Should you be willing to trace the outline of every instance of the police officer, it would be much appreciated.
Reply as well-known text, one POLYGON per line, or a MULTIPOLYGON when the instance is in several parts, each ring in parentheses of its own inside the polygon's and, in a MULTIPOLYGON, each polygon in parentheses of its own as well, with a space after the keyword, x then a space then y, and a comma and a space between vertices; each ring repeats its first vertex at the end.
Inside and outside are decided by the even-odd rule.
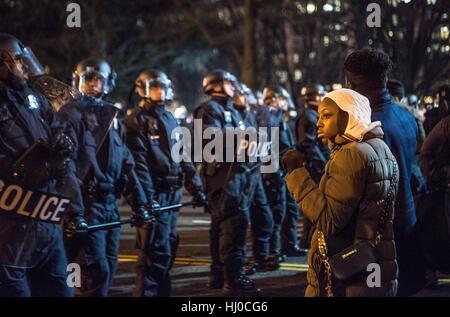
MULTIPOLYGON (((208 162, 204 159, 202 166, 202 175, 207 193, 208 207, 211 213, 210 247, 212 262, 207 286, 212 289, 223 288, 225 295, 256 295, 258 291, 253 281, 246 276, 244 270, 244 252, 248 222, 248 213, 249 203, 247 199, 245 188, 248 183, 247 176, 243 169, 246 163, 238 163, 236 159, 232 162, 223 162, 226 160, 217 158, 208 162)), ((233 99, 235 92, 235 76, 224 70, 219 69, 210 72, 203 79, 203 92, 211 97, 209 100, 199 105, 194 111, 196 119, 201 119, 203 130, 210 128, 221 131, 224 136, 227 129, 239 129, 246 130, 243 121, 233 105, 233 99)), ((223 150, 224 155, 226 151, 226 141, 224 137, 224 147, 215 151, 223 150)))
MULTIPOLYGON (((275 270, 279 268, 279 263, 274 258, 270 256, 270 243, 274 222, 272 212, 269 206, 262 181, 260 165, 262 161, 258 160, 253 164, 248 164, 249 170, 248 176, 247 196, 250 203, 251 201, 250 215, 253 244, 253 257, 254 261, 246 263, 246 274, 249 275, 257 271, 262 272, 275 270)), ((255 111, 251 110, 251 103, 256 102, 252 92, 245 84, 236 82, 236 92, 234 98, 234 106, 241 116, 246 127, 252 127, 258 130, 258 125, 255 111)), ((257 139, 259 145, 253 146, 247 148, 260 149, 258 153, 248 153, 248 155, 255 155, 256 158, 270 154, 265 152, 262 142, 268 142, 268 140, 264 140, 261 138, 257 139)))
POLYGON ((66 205, 73 214, 83 214, 83 208, 74 170, 72 156, 76 148, 75 139, 71 130, 58 121, 48 101, 41 95, 35 92, 27 83, 32 77, 43 74, 42 68, 30 49, 26 47, 12 35, 0 33, 0 163, 2 167, 0 173, 0 296, 71 296, 72 292, 66 284, 67 264, 60 223, 66 209, 63 203, 72 200, 71 205, 66 205), (17 204, 23 195, 22 204, 17 204))
POLYGON ((112 91, 115 86, 117 75, 108 62, 102 59, 97 59, 89 58, 81 61, 77 64, 72 74, 72 84, 73 88, 77 89, 84 94, 100 99, 105 99, 112 91))
MULTIPOLYGON (((300 247, 298 239, 297 226, 297 222, 300 215, 300 211, 297 203, 290 193, 286 189, 286 214, 282 226, 282 254, 289 257, 302 256, 306 255, 306 251, 300 247)), ((284 122, 280 122, 281 127, 280 132, 280 148, 285 149, 294 146, 295 142, 292 132, 290 122, 294 128, 295 126, 295 120, 292 120, 290 113, 295 107, 292 98, 286 89, 281 86, 277 86, 279 94, 278 100, 280 109, 284 115, 284 122)))
POLYGON ((297 144, 303 146, 311 159, 309 161, 313 162, 307 164, 315 167, 310 170, 313 172, 312 177, 316 182, 320 181, 324 167, 329 158, 329 150, 326 144, 323 144, 317 137, 317 127, 316 127, 318 116, 317 107, 326 92, 323 86, 317 83, 316 85, 304 86, 301 91, 301 95, 306 105, 305 112, 297 119, 296 126, 296 136, 297 144))
MULTIPOLYGON (((317 137, 317 129, 318 113, 317 108, 322 98, 326 92, 324 87, 319 84, 305 86, 301 90, 301 96, 305 102, 306 108, 304 112, 299 116, 296 122, 296 140, 302 151, 306 155, 307 161, 307 167, 310 174, 315 181, 319 183, 323 173, 326 164, 329 158, 330 153, 327 145, 322 143, 317 137)), ((312 225, 308 220, 302 217, 301 219, 302 231, 300 243, 303 248, 309 248, 312 231, 312 225)))
MULTIPOLYGON (((144 221, 150 217, 145 207, 147 200, 134 172, 134 159, 125 144, 124 137, 125 133, 122 121, 116 117, 117 111, 110 102, 103 100, 113 89, 116 76, 111 67, 106 61, 99 59, 87 59, 78 63, 73 73, 72 87, 83 93, 83 97, 62 107, 59 113, 62 117, 72 124, 79 137, 79 142, 83 144, 83 149, 90 158, 90 166, 84 175, 83 168, 79 168, 82 185, 82 191, 85 208, 85 218, 72 219, 75 226, 82 230, 85 225, 94 225, 121 220, 116 200, 121 197, 126 185, 129 184, 129 201, 138 222, 144 221)), ((84 239, 68 239, 66 245, 69 261, 75 261, 81 248, 84 252, 84 257, 82 273, 85 274, 81 291, 83 296, 107 296, 116 270, 120 238, 120 227, 107 230, 89 232, 84 239)), ((83 158, 76 162, 83 166, 83 158)))
MULTIPOLYGON (((263 174, 264 185, 271 209, 272 209, 274 221, 274 228, 271 241, 271 252, 280 262, 284 261, 284 251, 290 256, 303 256, 305 252, 298 246, 297 239, 297 221, 299 213, 298 206, 287 191, 284 180, 284 173, 279 167, 276 172, 263 174), (287 210, 289 210, 289 216, 285 224, 287 210), (282 250, 282 244, 284 244, 284 250, 282 250)), ((279 132, 278 136, 279 152, 285 151, 295 144, 285 119, 285 114, 282 108, 287 109, 287 105, 288 99, 284 96, 280 86, 270 86, 265 88, 263 92, 264 100, 264 106, 260 108, 260 117, 269 115, 264 121, 269 122, 270 127, 277 128, 279 132)))
MULTIPOLYGON (((188 162, 177 163, 171 152, 175 142, 179 142, 178 133, 173 132, 180 126, 173 115, 165 109, 167 103, 172 97, 172 84, 166 74, 157 70, 151 69, 141 73, 136 80, 135 84, 137 93, 141 99, 138 107, 133 108, 125 120, 127 131, 127 142, 136 162, 136 172, 149 202, 153 202, 153 206, 164 206, 177 204, 181 201, 182 193, 181 189, 183 185, 193 197, 194 206, 202 206, 206 199, 203 193, 201 181, 193 164, 188 162), (176 139, 171 134, 175 133, 176 139)), ((174 261, 179 239, 176 229, 177 215, 176 209, 156 214, 156 221, 151 228, 140 228, 137 235, 139 252, 137 269, 135 296, 170 296, 170 277, 169 272, 174 261)))

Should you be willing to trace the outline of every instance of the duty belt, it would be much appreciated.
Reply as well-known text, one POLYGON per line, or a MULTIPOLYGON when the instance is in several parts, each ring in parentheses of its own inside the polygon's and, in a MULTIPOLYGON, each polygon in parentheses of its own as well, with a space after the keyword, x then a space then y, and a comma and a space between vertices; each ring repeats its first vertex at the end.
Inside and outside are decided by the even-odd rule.
POLYGON ((51 193, 47 193, 35 190, 30 190, 15 184, 9 184, 0 179, 0 213, 3 215, 15 215, 28 218, 39 221, 60 224, 66 211, 69 207, 71 202, 69 198, 56 195, 51 193))
POLYGON ((115 197, 114 195, 115 187, 113 183, 105 182, 90 182, 89 186, 88 187, 88 193, 91 200, 108 203, 112 203, 115 202, 115 197))
POLYGON ((171 191, 176 190, 182 187, 182 177, 178 176, 165 176, 163 177, 154 177, 152 178, 154 185, 157 190, 166 191, 171 191))

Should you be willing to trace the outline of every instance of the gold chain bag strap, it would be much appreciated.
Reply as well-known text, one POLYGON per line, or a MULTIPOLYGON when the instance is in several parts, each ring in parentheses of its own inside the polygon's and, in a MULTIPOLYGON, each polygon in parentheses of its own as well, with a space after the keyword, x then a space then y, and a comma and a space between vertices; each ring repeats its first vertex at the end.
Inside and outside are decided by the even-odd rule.
POLYGON ((317 231, 318 237, 318 252, 321 260, 325 267, 327 277, 325 289, 328 297, 333 297, 332 286, 332 275, 340 280, 345 280, 361 272, 366 268, 368 264, 376 262, 375 247, 381 242, 386 222, 389 217, 389 208, 394 202, 395 197, 394 195, 396 186, 398 179, 398 170, 396 162, 394 162, 393 180, 390 185, 386 199, 384 203, 383 209, 378 221, 378 227, 374 241, 363 241, 352 245, 336 254, 330 259, 328 255, 328 251, 324 233, 320 230, 317 231))

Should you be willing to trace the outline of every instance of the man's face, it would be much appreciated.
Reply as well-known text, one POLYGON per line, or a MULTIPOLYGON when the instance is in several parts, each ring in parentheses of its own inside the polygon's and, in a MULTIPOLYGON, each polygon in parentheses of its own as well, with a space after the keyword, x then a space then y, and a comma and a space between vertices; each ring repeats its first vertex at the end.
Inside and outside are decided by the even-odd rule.
POLYGON ((149 78, 143 74, 142 73, 136 81, 135 86, 135 91, 141 98, 145 98, 146 96, 146 82, 149 78))
POLYGON ((103 92, 104 83, 104 79, 102 77, 96 76, 91 76, 93 77, 86 78, 82 85, 80 91, 88 95, 96 97, 100 96, 103 92))
POLYGON ((246 97, 244 94, 235 94, 234 98, 234 102, 235 106, 240 107, 240 108, 245 107, 247 102, 246 97))
POLYGON ((279 102, 278 98, 274 97, 267 100, 267 106, 272 109, 277 109, 281 108, 279 106, 279 102))
POLYGON ((225 92, 229 97, 233 98, 235 94, 235 88, 233 84, 229 81, 228 80, 224 80, 223 83, 223 87, 225 92))
POLYGON ((23 80, 25 81, 29 79, 29 76, 27 68, 25 64, 21 58, 20 57, 16 57, 14 58, 15 66, 13 70, 14 76, 16 76, 18 79, 23 80))
POLYGON ((323 141, 328 140, 334 140, 334 139, 338 133, 339 127, 338 129, 338 124, 339 108, 335 103, 330 101, 324 100, 319 104, 318 108, 319 118, 317 124, 317 137, 323 141))
POLYGON ((165 90, 163 87, 159 86, 153 86, 151 87, 150 88, 150 99, 155 102, 161 102, 165 100, 165 90))
POLYGON ((6 62, 0 62, 0 79, 4 81, 9 81, 9 72, 13 72, 12 73, 14 77, 13 82, 16 84, 22 85, 26 83, 30 76, 26 65, 20 57, 16 56, 17 57, 10 57, 12 58, 9 62, 5 61, 6 62))
POLYGON ((279 106, 282 110, 286 112, 288 109, 288 100, 284 97, 280 96, 282 97, 279 97, 279 106))
POLYGON ((150 79, 146 74, 141 74, 141 75, 136 81, 136 88, 135 90, 138 95, 142 98, 148 98, 155 102, 160 102, 165 101, 166 95, 166 91, 164 87, 162 86, 156 86, 156 85, 148 87, 148 83, 150 79))

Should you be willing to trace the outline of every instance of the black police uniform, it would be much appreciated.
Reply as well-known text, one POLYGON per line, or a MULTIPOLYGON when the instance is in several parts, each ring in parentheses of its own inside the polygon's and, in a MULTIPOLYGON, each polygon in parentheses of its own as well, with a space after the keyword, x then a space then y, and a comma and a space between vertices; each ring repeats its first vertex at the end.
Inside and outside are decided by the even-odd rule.
MULTIPOLYGON (((101 112, 96 112, 95 107, 103 107, 115 110, 110 103, 90 96, 83 96, 60 108, 58 114, 72 125, 78 137, 80 145, 77 163, 88 166, 86 175, 78 175, 82 182, 82 192, 85 209, 85 217, 89 226, 121 220, 116 200, 121 197, 126 185, 130 183, 131 201, 132 209, 137 211, 140 207, 144 208, 147 202, 145 195, 134 170, 134 160, 129 150, 125 144, 125 135, 124 126, 121 120, 114 117, 101 117, 101 112), (95 123, 100 120, 112 121, 104 123, 108 128, 101 131, 101 135, 95 136, 95 123)), ((67 239, 66 246, 69 261, 80 261, 84 264, 82 270, 85 279, 81 289, 83 296, 107 296, 110 287, 116 270, 120 239, 120 227, 107 230, 89 232, 86 237, 67 239), (78 259, 81 250, 84 251, 84 259, 78 259)))
MULTIPOLYGON (((274 225, 271 242, 271 253, 279 257, 282 253, 282 243, 285 249, 294 249, 297 245, 297 222, 299 210, 297 205, 287 190, 284 180, 284 174, 280 168, 276 172, 268 174, 263 174, 265 188, 269 203, 273 213, 274 225)), ((263 106, 260 111, 260 115, 265 112, 265 116, 269 115, 269 119, 264 120, 270 120, 270 126, 275 127, 279 129, 279 152, 281 153, 295 144, 289 128, 284 119, 284 113, 281 109, 273 110, 269 110, 268 106, 263 106)))
MULTIPOLYGON (((248 182, 248 177, 243 168, 246 163, 228 162, 219 162, 215 161, 211 163, 202 162, 202 172, 208 203, 208 208, 211 213, 210 248, 212 260, 210 282, 209 288, 221 288, 224 284, 224 290, 242 289, 254 287, 251 281, 245 278, 243 273, 245 243, 249 219, 248 182)), ((244 128, 242 119, 234 108, 232 99, 227 97, 212 97, 209 101, 200 104, 194 113, 197 119, 202 119, 203 130, 214 127, 224 133, 226 128, 244 128)), ((224 139, 224 154, 226 145, 224 139)))
MULTIPOLYGON (((259 160, 256 164, 248 164, 248 167, 253 170, 248 174, 248 199, 251 204, 250 211, 250 217, 252 233, 253 247, 253 256, 257 266, 267 262, 270 255, 270 239, 271 239, 274 222, 272 212, 269 206, 262 180, 260 167, 256 166, 260 164, 259 160)), ((243 120, 246 127, 251 127, 258 128, 256 113, 255 111, 249 111, 243 107, 239 108, 236 108, 243 120)))
MULTIPOLYGON (((185 162, 177 163, 172 159, 171 150, 177 140, 172 139, 172 131, 179 126, 174 116, 165 109, 165 104, 156 104, 146 103, 144 108, 138 107, 132 109, 130 114, 125 118, 127 144, 134 157, 136 164, 135 169, 140 183, 149 202, 156 200, 162 207, 180 203, 182 195, 183 178, 185 187, 191 194, 196 195, 202 191, 201 181, 193 164, 185 162)), ((174 261, 179 239, 176 227, 178 209, 169 210, 155 214, 157 219, 152 228, 138 230, 138 242, 139 254, 137 270, 135 296, 142 296, 149 297, 170 295, 170 277, 169 272, 174 261), (147 233, 152 230, 152 234, 147 233)))
MULTIPOLYGON (((47 148, 39 151, 38 139, 42 139, 45 144, 51 144, 54 136, 64 131, 74 139, 72 131, 58 121, 47 100, 27 86, 17 89, 10 89, 0 82, 0 150, 1 178, 4 183, 14 184, 37 193, 39 191, 46 195, 57 194, 72 198, 71 209, 72 214, 83 214, 83 208, 73 162, 66 159, 62 167, 56 169, 58 154, 47 148), (11 176, 20 157, 23 157, 24 170, 16 177, 11 176), (22 156, 30 149, 29 155, 22 156)), ((0 296, 72 296, 73 292, 66 283, 67 271, 67 263, 60 222, 46 222, 54 218, 42 221, 25 217, 17 215, 14 211, 5 212, 4 208, 8 202, 2 200, 0 216, 0 296), (10 262, 13 257, 15 262, 10 262)), ((2 191, 7 186, 2 186, 2 191)))

